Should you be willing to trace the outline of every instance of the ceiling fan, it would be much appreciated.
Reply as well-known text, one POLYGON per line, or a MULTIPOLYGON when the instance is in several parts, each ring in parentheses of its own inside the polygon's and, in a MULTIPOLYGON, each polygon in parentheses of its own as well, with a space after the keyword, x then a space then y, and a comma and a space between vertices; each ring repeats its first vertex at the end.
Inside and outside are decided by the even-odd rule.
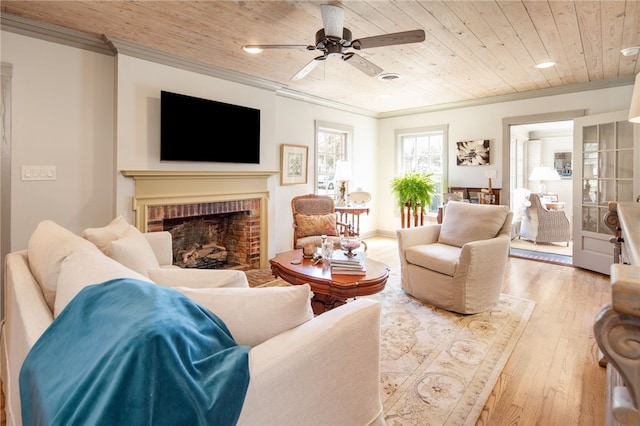
POLYGON ((361 50, 369 48, 421 42, 425 40, 425 33, 423 29, 374 36, 353 40, 351 31, 343 26, 344 20, 344 12, 342 8, 330 5, 321 5, 321 12, 323 24, 323 28, 317 31, 315 35, 315 45, 246 45, 242 47, 245 52, 258 53, 266 49, 291 48, 295 49, 318 50, 324 53, 315 58, 298 71, 291 79, 296 80, 302 79, 308 74, 321 62, 329 58, 338 57, 370 76, 375 76, 381 73, 383 69, 363 57, 347 49, 361 50))

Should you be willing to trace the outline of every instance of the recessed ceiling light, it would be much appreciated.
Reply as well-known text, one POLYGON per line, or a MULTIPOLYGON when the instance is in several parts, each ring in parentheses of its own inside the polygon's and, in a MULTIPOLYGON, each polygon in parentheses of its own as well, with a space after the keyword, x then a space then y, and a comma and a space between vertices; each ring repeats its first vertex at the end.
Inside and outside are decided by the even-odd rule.
POLYGON ((257 54, 262 53, 264 49, 260 47, 256 46, 248 45, 246 45, 242 47, 242 50, 247 53, 253 54, 257 54))
POLYGON ((543 69, 552 67, 557 64, 555 63, 557 62, 549 61, 548 62, 544 62, 536 64, 535 67, 539 69, 543 69))
POLYGON ((640 51, 640 46, 630 46, 632 47, 628 47, 621 50, 622 55, 625 56, 632 56, 637 55, 640 51))
POLYGON ((399 74, 395 73, 383 73, 379 75, 378 76, 377 78, 382 81, 393 81, 398 80, 402 77, 399 74))

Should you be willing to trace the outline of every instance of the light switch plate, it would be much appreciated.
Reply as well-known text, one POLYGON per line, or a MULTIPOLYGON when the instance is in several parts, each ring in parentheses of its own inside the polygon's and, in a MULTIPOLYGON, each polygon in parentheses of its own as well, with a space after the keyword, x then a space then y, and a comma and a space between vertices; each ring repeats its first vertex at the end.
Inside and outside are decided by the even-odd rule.
POLYGON ((56 165, 21 165, 21 180, 26 181, 51 181, 56 180, 56 165))

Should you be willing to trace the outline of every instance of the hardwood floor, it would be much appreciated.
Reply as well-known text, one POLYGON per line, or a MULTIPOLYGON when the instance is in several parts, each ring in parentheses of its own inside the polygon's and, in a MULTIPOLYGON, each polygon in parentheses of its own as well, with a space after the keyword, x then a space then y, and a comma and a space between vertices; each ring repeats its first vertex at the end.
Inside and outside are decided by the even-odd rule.
MULTIPOLYGON (((502 373, 476 425, 603 425, 605 416, 605 369, 598 365, 598 351, 593 332, 593 322, 602 305, 611 302, 609 276, 567 266, 557 265, 510 257, 502 293, 533 300, 537 303, 529 322, 502 373)), ((369 256, 390 265, 393 271, 399 269, 396 239, 380 237, 366 238, 369 256)))

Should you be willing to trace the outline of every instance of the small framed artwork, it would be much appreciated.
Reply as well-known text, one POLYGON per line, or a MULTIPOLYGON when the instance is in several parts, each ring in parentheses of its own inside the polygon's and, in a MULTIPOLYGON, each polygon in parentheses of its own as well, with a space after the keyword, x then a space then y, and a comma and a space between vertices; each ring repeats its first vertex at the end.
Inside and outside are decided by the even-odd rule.
POLYGON ((554 167, 558 173, 562 178, 572 178, 572 152, 554 152, 554 167))
POLYGON ((468 199, 468 193, 466 188, 450 187, 449 189, 449 193, 452 194, 450 198, 457 201, 466 200, 468 199))
POLYGON ((457 166, 466 166, 470 165, 474 166, 490 164, 490 140, 473 140, 471 141, 463 141, 457 142, 457 166))
POLYGON ((281 185, 307 184, 307 179, 308 147, 300 145, 291 145, 281 144, 281 185))

